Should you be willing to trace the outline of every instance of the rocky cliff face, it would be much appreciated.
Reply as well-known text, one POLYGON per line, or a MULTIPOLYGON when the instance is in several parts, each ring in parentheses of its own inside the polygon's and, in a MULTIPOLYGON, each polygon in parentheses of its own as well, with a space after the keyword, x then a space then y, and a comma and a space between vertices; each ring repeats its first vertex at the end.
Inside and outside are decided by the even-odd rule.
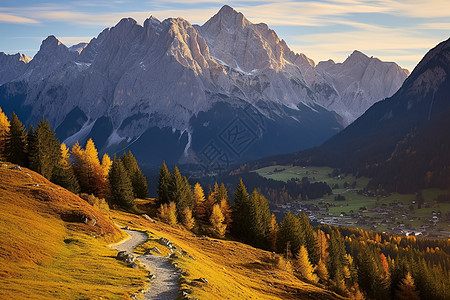
POLYGON ((129 148, 136 152, 139 159, 157 165, 164 159, 171 161, 198 162, 205 148, 216 140, 222 154, 227 153, 231 160, 240 161, 266 155, 294 151, 319 144, 351 122, 373 103, 393 94, 408 74, 394 63, 384 63, 355 51, 342 65, 329 62, 316 64, 303 54, 296 54, 265 24, 253 24, 230 7, 225 6, 203 26, 193 26, 182 18, 160 21, 150 16, 142 26, 132 19, 122 19, 116 26, 106 29, 87 44, 81 44, 68 48, 51 35, 45 41, 32 61, 14 56, 0 55, 0 104, 6 111, 17 110, 27 123, 36 123, 42 116, 54 124, 59 138, 70 144, 93 137, 101 151, 114 152, 129 148), (224 136, 230 128, 247 133, 245 139, 252 143, 241 143, 237 150, 224 136))

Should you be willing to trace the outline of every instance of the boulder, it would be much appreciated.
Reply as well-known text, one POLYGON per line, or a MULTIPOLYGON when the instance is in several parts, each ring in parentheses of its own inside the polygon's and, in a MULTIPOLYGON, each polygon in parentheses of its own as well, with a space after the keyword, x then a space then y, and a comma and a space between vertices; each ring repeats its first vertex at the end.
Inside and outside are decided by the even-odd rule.
POLYGON ((142 217, 149 221, 153 223, 156 223, 156 221, 154 220, 146 214, 143 214, 142 217))
POLYGON ((22 171, 22 168, 20 166, 16 165, 16 166, 9 168, 12 170, 22 171))

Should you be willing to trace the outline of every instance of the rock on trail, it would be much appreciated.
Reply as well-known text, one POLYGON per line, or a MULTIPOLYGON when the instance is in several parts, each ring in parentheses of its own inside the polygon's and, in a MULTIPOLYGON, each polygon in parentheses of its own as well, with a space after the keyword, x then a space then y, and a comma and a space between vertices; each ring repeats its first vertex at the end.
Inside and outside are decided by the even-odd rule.
MULTIPOLYGON (((144 299, 163 300, 172 300, 177 298, 179 286, 178 285, 179 273, 166 257, 162 257, 153 255, 140 255, 136 257, 139 262, 152 272, 155 277, 151 282, 151 286, 144 294, 144 299)), ((111 247, 119 251, 125 251, 132 253, 137 246, 147 241, 148 237, 144 232, 133 230, 124 230, 130 237, 117 244, 111 245, 111 247)))

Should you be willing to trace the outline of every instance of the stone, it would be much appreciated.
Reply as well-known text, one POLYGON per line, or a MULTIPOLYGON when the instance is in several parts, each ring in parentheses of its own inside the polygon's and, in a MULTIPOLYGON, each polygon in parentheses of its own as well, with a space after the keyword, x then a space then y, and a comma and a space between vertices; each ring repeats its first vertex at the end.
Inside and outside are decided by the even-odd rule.
POLYGON ((139 267, 137 263, 135 262, 131 262, 128 266, 131 268, 135 269, 139 269, 139 267))
POLYGON ((19 166, 17 165, 11 168, 9 169, 13 170, 22 171, 22 168, 19 166))
POLYGON ((153 223, 156 223, 156 221, 154 220, 146 214, 143 214, 142 217, 143 217, 147 220, 153 223))

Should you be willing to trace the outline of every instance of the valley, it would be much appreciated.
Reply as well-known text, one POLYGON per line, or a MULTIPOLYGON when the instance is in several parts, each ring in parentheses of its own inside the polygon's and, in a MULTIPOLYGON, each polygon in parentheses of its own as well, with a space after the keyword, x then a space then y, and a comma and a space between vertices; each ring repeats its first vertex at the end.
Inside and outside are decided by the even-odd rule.
POLYGON ((280 181, 287 181, 293 179, 300 180, 307 176, 310 182, 325 182, 332 188, 333 194, 312 200, 304 199, 289 203, 275 206, 274 212, 283 215, 288 211, 298 213, 305 212, 314 223, 354 227, 402 235, 414 234, 419 237, 440 238, 446 239, 450 237, 450 203, 441 203, 436 200, 441 195, 448 195, 448 190, 430 189, 421 190, 423 201, 419 207, 417 195, 413 194, 383 193, 379 191, 381 195, 376 196, 376 191, 370 192, 364 191, 369 181, 365 178, 356 178, 350 175, 342 174, 329 167, 308 167, 276 165, 255 170, 260 176, 280 181), (342 200, 336 200, 337 196, 343 196, 342 200))

